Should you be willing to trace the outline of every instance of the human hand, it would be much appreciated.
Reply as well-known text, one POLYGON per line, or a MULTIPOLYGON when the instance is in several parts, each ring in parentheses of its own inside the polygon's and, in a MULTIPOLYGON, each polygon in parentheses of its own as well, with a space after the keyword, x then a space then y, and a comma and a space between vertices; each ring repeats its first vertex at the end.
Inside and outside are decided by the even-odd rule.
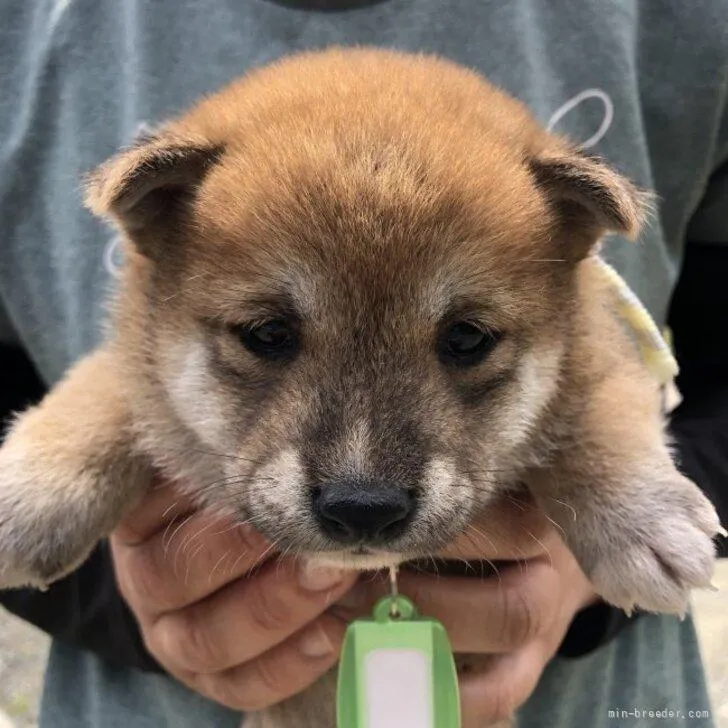
POLYGON ((349 589, 357 577, 331 569, 308 569, 294 559, 269 559, 273 554, 272 546, 250 527, 234 527, 230 522, 199 511, 187 500, 166 487, 153 490, 116 530, 110 539, 119 589, 137 618, 146 647, 166 670, 190 688, 223 705, 239 711, 262 710, 304 690, 337 662, 346 624, 325 610, 349 589))
MULTIPOLYGON (((473 669, 460 674, 463 728, 479 728, 509 717, 533 692, 544 669, 557 650, 576 613, 597 598, 588 581, 552 524, 531 504, 504 500, 487 511, 485 516, 441 555, 445 558, 471 561, 514 562, 498 568, 498 575, 485 578, 439 576, 401 570, 398 589, 414 601, 421 613, 438 618, 446 628, 455 652, 477 656, 473 669)), ((366 613, 385 588, 382 582, 364 578, 332 611, 337 614, 350 615, 366 613)))

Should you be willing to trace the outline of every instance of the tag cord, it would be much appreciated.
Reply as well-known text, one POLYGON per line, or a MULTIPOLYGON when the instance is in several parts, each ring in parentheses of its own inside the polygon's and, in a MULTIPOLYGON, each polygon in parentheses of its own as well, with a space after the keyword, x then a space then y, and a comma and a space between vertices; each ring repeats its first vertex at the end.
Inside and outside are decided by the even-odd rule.
POLYGON ((398 597, 399 595, 397 578, 398 574, 398 568, 396 565, 389 568, 390 592, 391 601, 390 602, 390 617, 394 619, 399 618, 400 614, 398 603, 398 597))

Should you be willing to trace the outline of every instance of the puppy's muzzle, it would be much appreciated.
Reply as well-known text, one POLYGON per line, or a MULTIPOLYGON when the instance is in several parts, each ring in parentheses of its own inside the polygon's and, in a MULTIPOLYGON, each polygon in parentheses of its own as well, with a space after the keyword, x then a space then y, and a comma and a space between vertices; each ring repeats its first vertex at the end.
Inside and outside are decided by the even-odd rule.
POLYGON ((314 489, 312 495, 313 512, 323 532, 334 541, 347 545, 383 546, 395 539, 403 533, 412 519, 416 504, 415 494, 411 490, 389 484, 360 479, 351 479, 325 484, 314 489))

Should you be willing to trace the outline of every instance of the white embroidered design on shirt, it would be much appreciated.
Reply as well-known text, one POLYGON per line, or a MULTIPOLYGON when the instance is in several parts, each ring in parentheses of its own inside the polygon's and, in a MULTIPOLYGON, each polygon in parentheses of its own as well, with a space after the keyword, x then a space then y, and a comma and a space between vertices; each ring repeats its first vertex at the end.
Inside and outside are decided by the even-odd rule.
POLYGON ((604 137, 611 126, 614 118, 614 105, 610 97, 604 90, 597 88, 593 88, 582 91, 566 102, 553 113, 547 124, 547 129, 553 132, 556 125, 568 114, 581 104, 590 99, 597 99, 602 102, 604 109, 604 115, 601 123, 599 127, 593 135, 579 145, 581 148, 586 149, 593 147, 604 137))

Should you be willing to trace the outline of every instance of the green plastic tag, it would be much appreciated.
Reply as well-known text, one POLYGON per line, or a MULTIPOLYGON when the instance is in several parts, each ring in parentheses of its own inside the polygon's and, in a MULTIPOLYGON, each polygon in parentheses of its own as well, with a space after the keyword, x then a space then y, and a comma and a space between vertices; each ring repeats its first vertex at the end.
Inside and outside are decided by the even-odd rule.
POLYGON ((371 618, 353 621, 345 636, 339 669, 337 696, 337 728, 460 728, 461 723, 458 681, 453 653, 444 627, 437 620, 420 616, 412 602, 405 597, 399 595, 382 598, 376 605, 371 618))

